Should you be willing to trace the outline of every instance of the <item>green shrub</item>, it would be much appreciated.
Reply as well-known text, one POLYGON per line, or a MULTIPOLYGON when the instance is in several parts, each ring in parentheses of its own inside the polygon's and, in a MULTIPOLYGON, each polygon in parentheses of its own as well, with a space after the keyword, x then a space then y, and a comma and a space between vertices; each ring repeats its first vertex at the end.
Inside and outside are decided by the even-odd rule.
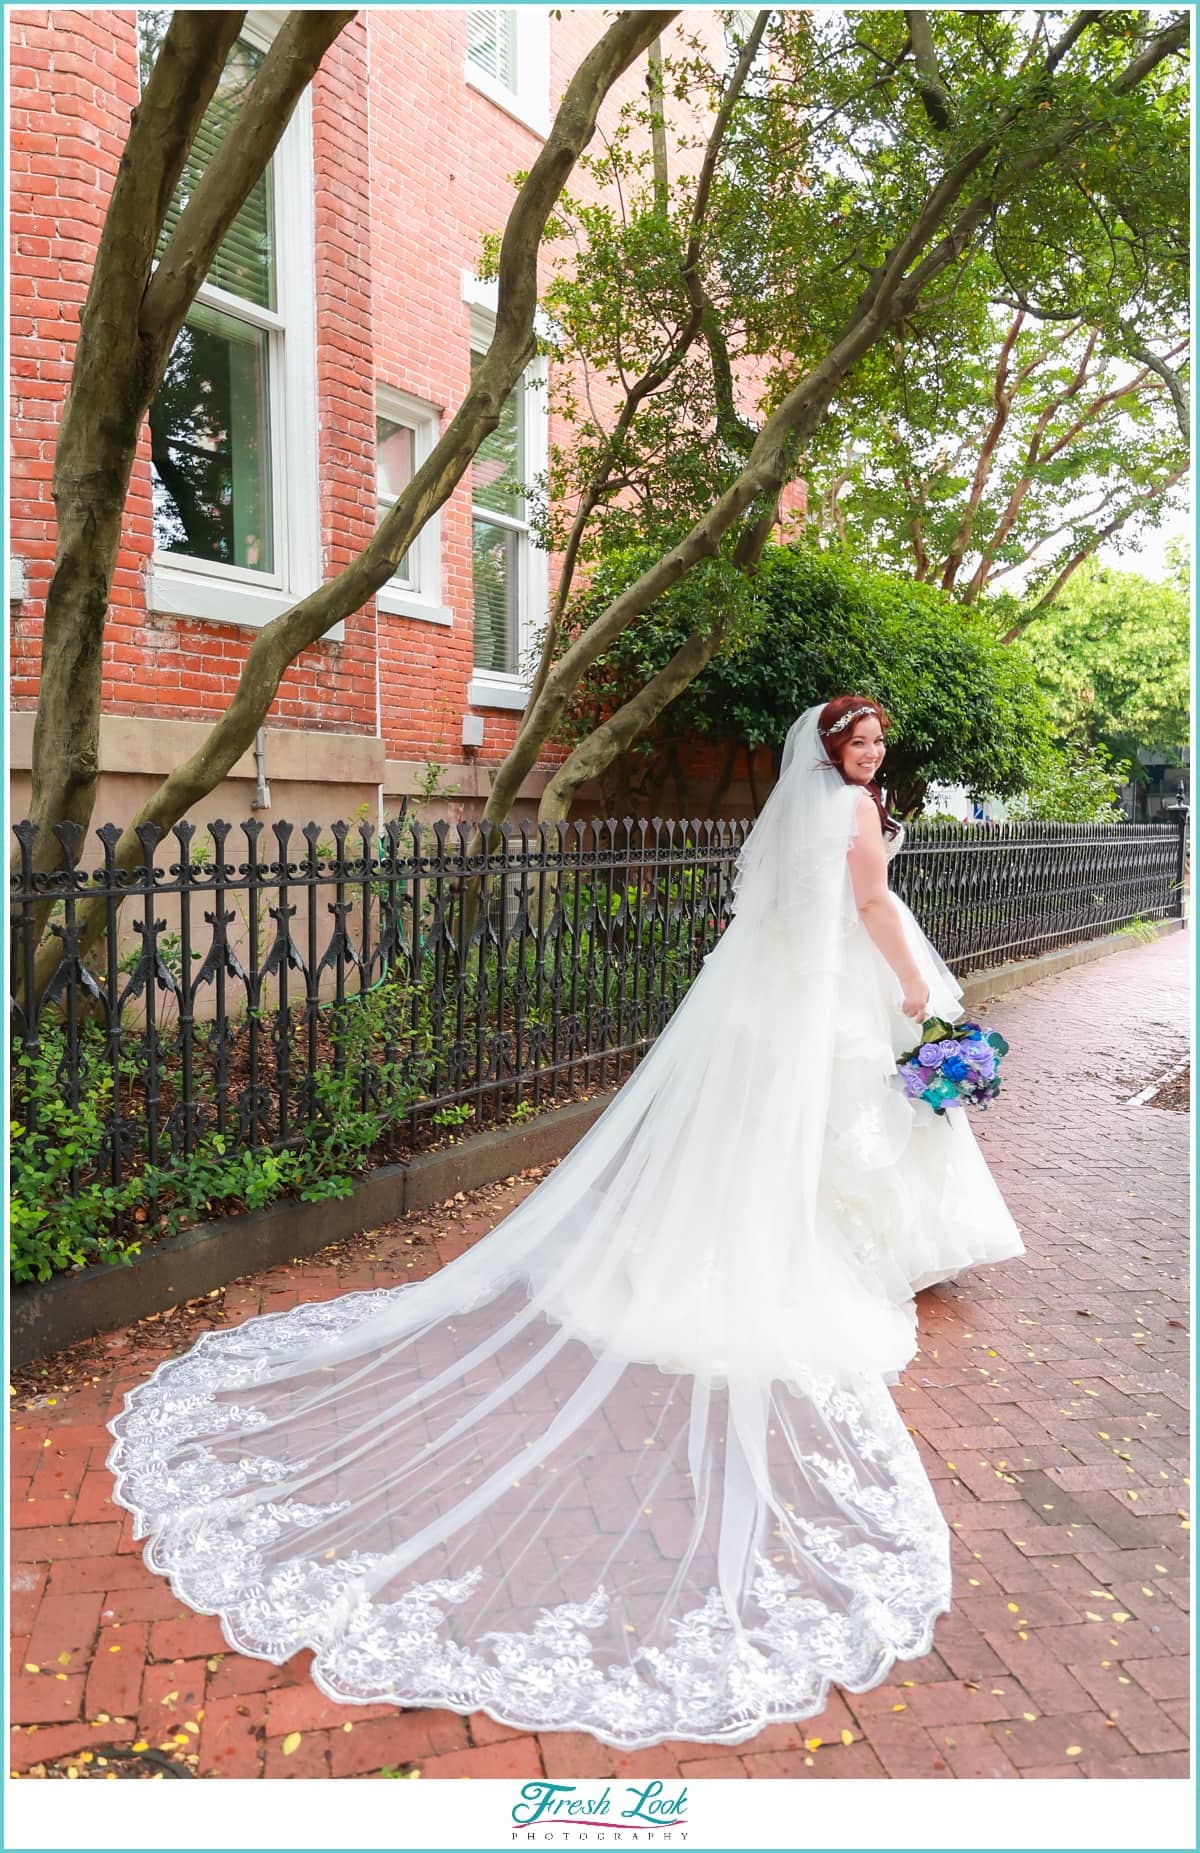
MULTIPOLYGON (((46 1280, 55 1273, 95 1263, 128 1264, 140 1253, 147 1232, 162 1237, 217 1212, 263 1208, 287 1194, 309 1202, 351 1194, 356 1176, 392 1125, 409 1110, 428 1071, 428 1035, 422 1012, 415 1037, 408 1031, 406 987, 390 981, 338 1007, 331 1029, 334 1058, 314 1073, 316 1114, 298 1143, 281 1150, 240 1144, 228 1134, 209 1132, 188 1155, 143 1165, 116 1186, 99 1177, 116 1090, 99 1029, 87 1024, 80 1038, 77 1100, 64 1087, 66 1035, 53 1018, 42 1022, 38 1052, 17 1057, 14 1085, 10 1197, 10 1268, 14 1281, 46 1280), (410 1039, 406 1058, 383 1062, 380 1051, 401 1020, 410 1039), (362 1106, 362 1076, 373 1075, 376 1105, 362 1106)), ((123 1088, 137 1085, 138 1061, 126 1055, 118 1074, 123 1088)))
MULTIPOLYGON (((879 699, 892 717, 885 776, 894 809, 918 809, 929 782, 945 782, 1002 796, 1018 793, 1036 777, 1050 742, 1049 717, 1030 662, 1002 642, 998 622, 987 610, 969 609, 931 586, 863 565, 843 549, 800 542, 768 546, 753 582, 727 572, 710 585, 710 600, 728 598, 731 615, 721 647, 694 682, 669 705, 653 728, 630 748, 632 758, 648 760, 665 747, 691 740, 779 747, 794 719, 808 706, 838 693, 858 693, 879 699)), ((700 620, 695 590, 676 588, 611 642, 587 675, 558 734, 573 744, 663 667, 700 620)), ((573 613, 582 629, 647 563, 638 549, 606 556, 573 613)))
POLYGON ((1107 745, 1075 741, 1053 749, 1048 755, 1037 781, 1007 807, 1012 820, 1087 823, 1114 823, 1126 821, 1117 797, 1130 776, 1127 762, 1115 760, 1107 745))

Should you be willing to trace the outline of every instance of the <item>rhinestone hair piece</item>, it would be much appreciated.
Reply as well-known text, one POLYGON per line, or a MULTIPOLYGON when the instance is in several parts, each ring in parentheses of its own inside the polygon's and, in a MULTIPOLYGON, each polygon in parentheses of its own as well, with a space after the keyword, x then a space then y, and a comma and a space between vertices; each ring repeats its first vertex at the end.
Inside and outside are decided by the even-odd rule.
POLYGON ((841 731, 857 719, 877 712, 874 707, 865 706, 851 710, 839 720, 827 729, 818 729, 823 737, 828 737, 841 731))

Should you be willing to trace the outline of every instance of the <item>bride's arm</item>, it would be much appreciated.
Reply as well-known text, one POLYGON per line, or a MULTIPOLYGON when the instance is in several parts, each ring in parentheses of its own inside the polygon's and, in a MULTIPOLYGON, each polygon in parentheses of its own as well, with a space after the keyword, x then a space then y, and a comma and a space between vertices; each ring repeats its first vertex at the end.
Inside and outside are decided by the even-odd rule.
POLYGON ((922 1022, 928 1007, 928 987, 914 959, 887 882, 887 862, 878 810, 865 792, 857 799, 856 834, 848 853, 848 865, 857 909, 871 938, 896 975, 903 989, 904 1012, 922 1022))

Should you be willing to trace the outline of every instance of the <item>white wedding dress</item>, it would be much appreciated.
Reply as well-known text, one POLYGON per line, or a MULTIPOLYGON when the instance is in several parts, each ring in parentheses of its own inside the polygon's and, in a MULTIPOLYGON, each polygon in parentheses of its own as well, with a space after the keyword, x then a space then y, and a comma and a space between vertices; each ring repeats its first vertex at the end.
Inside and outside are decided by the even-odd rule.
MULTIPOLYGON (((965 1109, 938 1116, 925 1103, 914 1107, 888 1080, 896 1072, 896 1058, 911 1049, 919 1037, 914 1021, 902 1013, 900 984, 856 917, 849 927, 846 967, 838 993, 838 1029, 822 1175, 822 1206, 829 1220, 842 1228, 850 1248, 891 1299, 899 1300, 981 1263, 1010 1259, 1024 1252, 1020 1235, 981 1153, 965 1109)), ((962 990, 903 902, 894 896, 911 946, 930 985, 930 1014, 952 1021, 962 1014, 962 990)), ((903 826, 896 837, 884 840, 889 863, 903 845, 903 826)))
MULTIPOLYGON (((207 1335, 132 1391, 111 1425, 115 1500, 132 1511, 148 1562, 193 1609, 216 1614, 233 1649, 277 1662, 311 1646, 313 1680, 335 1700, 477 1709, 524 1730, 580 1730, 627 1749, 674 1738, 736 1744, 771 1722, 819 1713, 831 1681, 860 1692, 930 1647, 936 1616, 950 1605, 948 1529, 889 1389, 917 1346, 912 1288, 1022 1247, 963 1116, 916 1111, 888 1081, 913 1025, 898 1011, 899 987, 857 919, 846 864, 858 793, 831 771, 810 709, 790 731, 781 777, 739 856, 731 920, 665 1030, 580 1143, 494 1231, 430 1279, 300 1307, 207 1335)), ((904 909, 937 1013, 955 1015, 959 987, 904 909)))

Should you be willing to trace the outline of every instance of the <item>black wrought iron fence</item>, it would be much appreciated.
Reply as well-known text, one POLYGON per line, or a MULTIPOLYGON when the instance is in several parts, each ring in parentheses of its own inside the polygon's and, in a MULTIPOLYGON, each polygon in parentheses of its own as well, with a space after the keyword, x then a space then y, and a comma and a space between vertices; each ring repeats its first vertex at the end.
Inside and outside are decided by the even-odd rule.
MULTIPOLYGON (((664 1026, 721 930, 735 857, 749 826, 735 822, 618 820, 487 831, 479 854, 470 854, 471 827, 398 818, 378 832, 369 825, 180 824, 165 838, 145 829, 141 867, 125 873, 115 865, 116 826, 100 828, 90 864, 78 830, 59 827, 65 865, 51 875, 35 873, 33 826, 18 825, 11 894, 13 1109, 26 1192, 88 1201, 87 1237, 62 1254, 95 1254, 94 1229, 156 1220, 167 1184, 176 1221, 232 1198, 254 1203, 289 1185, 309 1195, 337 1194, 365 1158, 400 1155, 460 1124, 515 1117, 622 1080, 664 1026), (285 1173, 262 1155, 320 1152, 321 1160, 285 1173)), ((895 885, 957 972, 1181 912, 1182 834, 1175 825, 965 827, 938 821, 913 825, 892 872, 895 885)))
POLYGON ((1150 922, 1182 913, 1185 822, 1102 824, 1040 823, 966 826, 933 818, 912 825, 893 867, 892 881, 948 963, 960 975, 1009 960, 1027 958, 1069 943, 1095 938, 1139 920, 1150 922))

